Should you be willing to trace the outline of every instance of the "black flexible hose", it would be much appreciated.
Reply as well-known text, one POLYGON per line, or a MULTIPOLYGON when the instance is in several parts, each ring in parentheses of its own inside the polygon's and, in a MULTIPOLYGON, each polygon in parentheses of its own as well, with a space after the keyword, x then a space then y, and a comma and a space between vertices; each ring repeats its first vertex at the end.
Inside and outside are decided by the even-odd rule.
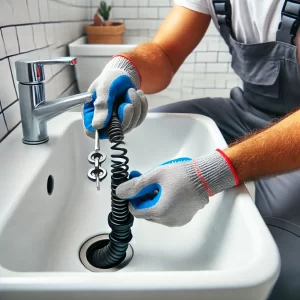
POLYGON ((112 209, 108 217, 108 223, 112 230, 109 236, 110 243, 103 248, 94 250, 92 254, 91 252, 88 259, 93 266, 105 269, 111 268, 119 264, 124 260, 129 243, 132 238, 131 229, 134 219, 128 208, 128 201, 118 198, 115 192, 118 185, 128 180, 128 164, 129 160, 126 155, 128 151, 123 147, 119 146, 123 144, 124 134, 120 122, 114 112, 108 126, 108 132, 109 140, 112 144, 111 150, 119 152, 111 155, 112 162, 111 177, 111 207, 112 209))

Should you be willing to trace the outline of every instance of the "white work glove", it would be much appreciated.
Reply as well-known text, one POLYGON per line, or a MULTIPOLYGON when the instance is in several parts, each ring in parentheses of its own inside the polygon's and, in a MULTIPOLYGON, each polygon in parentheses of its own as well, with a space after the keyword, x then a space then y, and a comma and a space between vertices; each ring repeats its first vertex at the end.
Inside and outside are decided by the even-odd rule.
POLYGON ((101 139, 108 138, 107 126, 111 118, 115 103, 118 101, 118 116, 125 134, 142 123, 146 116, 148 109, 148 105, 147 100, 144 94, 141 90, 136 90, 139 88, 141 79, 137 70, 131 62, 126 58, 122 56, 116 56, 110 60, 101 73, 89 87, 88 92, 93 92, 92 100, 84 104, 82 114, 84 127, 87 135, 94 137, 95 133, 95 129, 100 130, 99 135, 101 139))
POLYGON ((119 198, 130 200, 129 207, 132 214, 137 218, 141 218, 168 226, 181 226, 190 222, 199 209, 202 209, 209 201, 209 197, 235 185, 239 184, 236 174, 229 160, 220 149, 210 155, 191 160, 190 158, 181 158, 169 161, 142 175, 136 171, 131 172, 130 177, 132 179, 122 184, 117 187, 116 194, 119 198))

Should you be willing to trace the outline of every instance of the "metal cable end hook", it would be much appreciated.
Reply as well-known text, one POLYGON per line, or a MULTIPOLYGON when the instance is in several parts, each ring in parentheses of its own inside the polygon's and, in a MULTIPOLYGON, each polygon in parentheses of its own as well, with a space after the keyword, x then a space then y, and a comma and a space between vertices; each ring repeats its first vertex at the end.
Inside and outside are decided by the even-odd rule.
MULTIPOLYGON (((96 178, 96 187, 99 192, 100 189, 100 177, 99 179, 100 174, 99 170, 100 164, 99 157, 95 157, 95 170, 97 171, 96 178)), ((95 153, 100 153, 100 147, 99 132, 100 131, 96 130, 95 135, 95 153)))
POLYGON ((106 177, 107 173, 105 169, 101 167, 101 163, 106 159, 105 155, 100 153, 100 146, 99 133, 97 130, 95 133, 95 145, 94 150, 93 152, 89 154, 88 159, 89 162, 94 165, 94 168, 90 169, 88 173, 88 178, 93 181, 96 182, 96 187, 99 192, 100 188, 100 184, 102 180, 106 177))

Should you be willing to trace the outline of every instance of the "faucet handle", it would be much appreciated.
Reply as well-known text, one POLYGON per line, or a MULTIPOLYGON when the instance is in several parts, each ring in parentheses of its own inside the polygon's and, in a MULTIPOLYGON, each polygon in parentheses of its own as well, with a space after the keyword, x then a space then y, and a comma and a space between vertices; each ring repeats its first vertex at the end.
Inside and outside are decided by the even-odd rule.
POLYGON ((17 61, 16 64, 16 73, 17 81, 22 83, 29 84, 36 84, 40 83, 45 80, 44 65, 61 64, 76 65, 77 61, 76 57, 71 56, 69 57, 62 57, 50 59, 36 60, 25 60, 27 59, 17 61))
POLYGON ((58 64, 62 64, 75 65, 77 62, 77 58, 73 56, 69 56, 71 57, 60 57, 51 59, 47 59, 35 61, 37 63, 41 65, 47 65, 58 64))

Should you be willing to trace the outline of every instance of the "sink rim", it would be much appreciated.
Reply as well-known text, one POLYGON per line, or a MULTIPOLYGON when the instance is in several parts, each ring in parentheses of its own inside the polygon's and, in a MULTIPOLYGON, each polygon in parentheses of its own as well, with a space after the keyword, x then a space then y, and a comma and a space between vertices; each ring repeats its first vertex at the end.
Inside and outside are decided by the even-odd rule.
MULTIPOLYGON (((178 271, 150 271, 105 273, 77 272, 16 272, 8 270, 0 266, 0 290, 11 290, 32 288, 45 289, 57 288, 62 290, 79 288, 83 289, 110 290, 122 289, 139 290, 141 286, 137 283, 147 282, 147 288, 143 284, 143 289, 155 290, 198 289, 219 288, 256 286, 270 280, 275 282, 279 274, 280 268, 280 259, 277 247, 248 193, 244 186, 232 188, 238 193, 237 201, 238 201, 245 218, 245 222, 249 227, 250 234, 258 234, 259 239, 256 243, 256 251, 260 250, 264 239, 264 247, 268 246, 269 251, 260 251, 252 261, 238 269, 232 270, 178 271), (216 275, 227 274, 218 281, 216 275), (253 273, 257 273, 259 269, 259 274, 253 278, 253 273), (165 281, 166 276, 173 280, 165 281), (260 270, 263 264, 265 269, 260 270), (114 278, 113 283, 110 282, 114 278)), ((45 162, 51 153, 51 148, 64 133, 70 124, 81 119, 81 114, 72 112, 64 114, 49 122, 49 134, 50 138, 49 143, 37 146, 45 149, 39 159, 45 162)), ((13 189, 10 193, 11 201, 3 208, 0 202, 0 228, 11 215, 22 197, 22 192, 35 176, 22 182, 20 190, 13 189)), ((227 145, 214 121, 208 117, 194 114, 183 114, 149 113, 147 118, 175 117, 205 120, 205 124, 209 130, 215 130, 224 143, 218 147, 226 147, 227 145)), ((8 149, 10 144, 17 140, 20 144, 20 150, 25 149, 37 153, 39 148, 22 144, 22 131, 20 125, 0 144, 0 163, 5 160, 2 154, 8 149)), ((5 187, 4 182, 0 180, 0 192, 5 187)))

